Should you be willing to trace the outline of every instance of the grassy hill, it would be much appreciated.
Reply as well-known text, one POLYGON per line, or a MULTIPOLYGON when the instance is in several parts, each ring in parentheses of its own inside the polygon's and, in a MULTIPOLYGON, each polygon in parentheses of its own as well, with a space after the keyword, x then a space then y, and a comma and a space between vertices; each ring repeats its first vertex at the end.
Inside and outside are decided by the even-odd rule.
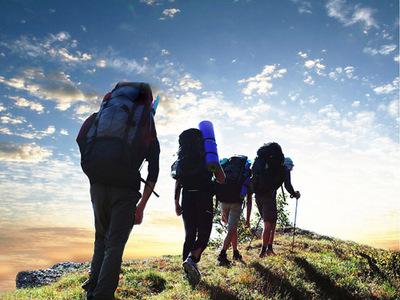
MULTIPOLYGON (((201 283, 193 289, 184 278, 181 266, 181 259, 177 256, 167 256, 142 260, 125 261, 124 263, 117 295, 117 299, 400 299, 400 253, 377 249, 318 235, 302 230, 296 238, 296 248, 294 253, 290 253, 291 235, 282 231, 277 234, 275 249, 278 256, 258 259, 259 241, 255 241, 249 250, 242 250, 244 262, 236 262, 230 267, 217 267, 216 262, 217 249, 207 249, 199 266, 203 276, 201 283)), ((3 299, 84 299, 84 294, 80 286, 88 277, 87 270, 81 270, 65 276, 61 280, 53 285, 37 288, 19 290, 1 295, 3 299)))

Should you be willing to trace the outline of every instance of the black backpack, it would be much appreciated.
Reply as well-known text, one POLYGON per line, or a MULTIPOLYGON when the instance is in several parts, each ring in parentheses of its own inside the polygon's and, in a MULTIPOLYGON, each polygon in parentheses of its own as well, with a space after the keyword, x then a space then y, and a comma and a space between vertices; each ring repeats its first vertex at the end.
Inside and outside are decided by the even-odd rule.
POLYGON ((210 184, 212 175, 207 169, 205 161, 205 152, 203 136, 199 129, 192 128, 184 131, 179 135, 179 144, 178 157, 171 167, 171 176, 180 182, 183 187, 187 189, 200 189, 206 184, 210 184))
POLYGON ((234 203, 240 203, 244 200, 241 197, 241 190, 243 185, 246 180, 251 174, 250 169, 246 169, 247 157, 248 156, 238 155, 230 158, 220 165, 224 171, 226 178, 224 184, 217 184, 216 189, 217 202, 234 203))
POLYGON ((253 187, 256 194, 263 194, 275 191, 281 186, 284 181, 285 177, 284 156, 281 148, 278 143, 272 142, 263 145, 257 152, 257 156, 253 164, 252 171, 253 175, 252 180, 253 187))
POLYGON ((226 178, 225 182, 227 183, 225 184, 232 184, 236 185, 241 186, 249 175, 249 170, 246 170, 247 156, 239 155, 232 157, 228 159, 228 161, 223 164, 222 165, 226 178))
POLYGON ((83 125, 77 139, 81 152, 81 165, 84 172, 89 178, 93 182, 116 186, 127 187, 134 185, 135 179, 140 179, 139 168, 144 159, 148 146, 156 137, 153 115, 151 105, 153 99, 150 86, 145 83, 123 82, 117 84, 113 90, 105 96, 98 112, 90 117, 83 125))

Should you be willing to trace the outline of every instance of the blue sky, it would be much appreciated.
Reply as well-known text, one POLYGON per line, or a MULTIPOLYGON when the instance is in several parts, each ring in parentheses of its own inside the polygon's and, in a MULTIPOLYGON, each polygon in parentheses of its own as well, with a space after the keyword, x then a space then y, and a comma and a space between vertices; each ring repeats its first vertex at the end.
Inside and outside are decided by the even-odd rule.
POLYGON ((173 182, 168 173, 177 148, 177 136, 183 129, 194 126, 204 119, 212 120, 216 129, 220 155, 246 154, 253 158, 258 147, 265 142, 276 140, 294 161, 293 184, 303 195, 299 208, 299 226, 319 232, 382 247, 399 249, 400 221, 397 191, 399 187, 399 1, 360 1, 338 0, 314 1, 292 0, 268 1, 185 1, 159 0, 121 1, 0 1, 2 16, 0 24, 0 186, 2 191, 0 206, 0 234, 11 243, 15 237, 23 239, 26 228, 49 228, 66 228, 63 233, 73 235, 79 227, 91 230, 93 221, 88 192, 88 183, 80 170, 78 150, 74 140, 83 118, 97 110, 102 96, 119 80, 146 81, 152 85, 154 95, 160 95, 162 100, 155 119, 162 148, 161 174, 157 189, 163 197, 151 200, 143 225, 135 229, 127 252, 132 256, 144 255, 135 251, 135 240, 158 250, 151 254, 179 252, 183 228, 180 220, 174 216, 172 198, 173 182))

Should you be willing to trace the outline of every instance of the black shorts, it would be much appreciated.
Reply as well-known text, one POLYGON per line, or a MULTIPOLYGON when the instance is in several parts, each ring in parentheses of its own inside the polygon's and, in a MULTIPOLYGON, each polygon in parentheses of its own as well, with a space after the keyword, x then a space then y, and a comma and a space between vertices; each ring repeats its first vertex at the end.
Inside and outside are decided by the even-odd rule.
POLYGON ((261 216, 264 221, 272 222, 272 223, 277 221, 277 210, 276 195, 276 191, 266 194, 259 195, 255 195, 257 207, 261 216))

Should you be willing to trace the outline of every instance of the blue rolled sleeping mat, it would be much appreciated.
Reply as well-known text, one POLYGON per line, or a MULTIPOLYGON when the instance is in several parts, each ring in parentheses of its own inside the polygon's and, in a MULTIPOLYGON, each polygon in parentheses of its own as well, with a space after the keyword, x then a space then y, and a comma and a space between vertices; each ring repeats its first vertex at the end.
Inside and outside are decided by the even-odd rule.
POLYGON ((218 166, 219 166, 219 160, 216 141, 213 126, 213 124, 209 121, 206 120, 199 123, 199 129, 202 133, 204 141, 204 146, 206 154, 205 161, 206 159, 206 164, 209 171, 214 172, 216 171, 218 166))

